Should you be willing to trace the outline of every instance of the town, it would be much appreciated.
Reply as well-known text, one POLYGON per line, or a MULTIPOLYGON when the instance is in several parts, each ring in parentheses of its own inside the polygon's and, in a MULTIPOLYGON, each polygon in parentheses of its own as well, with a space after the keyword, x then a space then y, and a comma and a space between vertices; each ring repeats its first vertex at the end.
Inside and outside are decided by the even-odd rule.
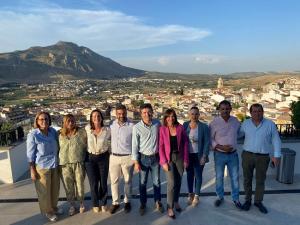
POLYGON ((59 81, 43 84, 22 84, 8 89, 4 87, 1 88, 2 98, 11 98, 15 95, 17 104, 3 105, 0 107, 1 113, 1 123, 7 122, 16 125, 23 125, 30 124, 35 114, 40 111, 47 111, 54 117, 54 126, 60 126, 62 116, 69 113, 74 114, 80 123, 85 124, 91 111, 96 108, 100 109, 104 113, 105 117, 108 121, 115 117, 115 112, 114 108, 117 103, 123 103, 128 109, 128 117, 135 121, 139 121, 139 105, 143 103, 151 103, 154 107, 154 116, 160 119, 164 111, 168 108, 174 108, 178 114, 178 118, 181 123, 187 119, 187 113, 190 107, 196 105, 200 108, 202 121, 209 123, 218 113, 216 106, 221 101, 225 99, 229 100, 233 105, 233 115, 237 116, 241 121, 249 115, 248 109, 250 105, 256 102, 262 103, 264 107, 266 117, 273 120, 277 124, 291 124, 291 117, 290 104, 294 101, 298 101, 300 94, 300 79, 292 76, 267 85, 257 89, 246 87, 235 90, 225 84, 221 76, 216 82, 210 82, 208 87, 199 88, 200 84, 194 81, 142 78, 136 78, 117 80, 71 80, 59 81))

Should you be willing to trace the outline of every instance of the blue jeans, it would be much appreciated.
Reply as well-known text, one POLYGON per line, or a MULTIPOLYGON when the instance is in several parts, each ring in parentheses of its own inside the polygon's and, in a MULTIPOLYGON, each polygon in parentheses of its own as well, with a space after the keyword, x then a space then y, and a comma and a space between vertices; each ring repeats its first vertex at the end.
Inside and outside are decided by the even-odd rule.
POLYGON ((147 199, 147 183, 149 171, 151 172, 151 175, 153 184, 154 196, 154 202, 161 201, 161 194, 160 177, 160 173, 159 158, 158 154, 157 154, 150 156, 140 154, 140 158, 139 163, 140 161, 141 170, 139 174, 139 183, 140 197, 140 201, 142 205, 146 205, 147 199))
POLYGON ((216 179, 216 193, 221 200, 224 196, 224 172, 225 166, 226 164, 228 169, 231 182, 231 187, 232 191, 231 193, 233 202, 234 201, 238 201, 239 199, 239 160, 237 152, 231 153, 231 154, 219 152, 214 151, 214 156, 215 165, 216 179))
POLYGON ((200 163, 198 153, 190 153, 189 156, 189 164, 187 170, 186 168, 187 174, 188 192, 190 193, 194 193, 193 191, 194 181, 195 179, 195 193, 196 195, 200 195, 201 188, 202 184, 202 176, 204 165, 200 165, 200 163))

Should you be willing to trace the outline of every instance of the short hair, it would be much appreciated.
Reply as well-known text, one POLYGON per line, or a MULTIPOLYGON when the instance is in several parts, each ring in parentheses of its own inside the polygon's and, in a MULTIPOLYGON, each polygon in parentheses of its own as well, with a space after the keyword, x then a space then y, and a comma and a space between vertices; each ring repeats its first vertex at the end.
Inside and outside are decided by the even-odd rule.
POLYGON ((102 128, 104 125, 104 118, 102 113, 99 109, 95 109, 93 110, 92 111, 90 115, 90 128, 91 130, 95 130, 95 128, 94 124, 92 120, 92 114, 96 112, 100 114, 102 121, 101 119, 101 124, 100 124, 102 128))
POLYGON ((178 125, 179 123, 177 119, 177 117, 176 113, 174 109, 170 108, 171 109, 167 109, 164 114, 163 118, 163 122, 164 126, 167 126, 166 118, 173 114, 175 118, 175 120, 174 125, 178 125))
POLYGON ((67 131, 66 124, 69 119, 74 119, 75 123, 75 134, 78 130, 78 126, 76 124, 75 116, 71 114, 66 114, 68 115, 64 115, 63 119, 62 130, 61 128, 60 133, 62 136, 66 136, 67 135, 67 131))
POLYGON ((194 107, 191 107, 189 111, 194 110, 200 111, 198 107, 196 106, 192 106, 194 107))
POLYGON ((251 113, 253 109, 253 107, 258 108, 259 108, 263 111, 261 112, 264 112, 263 106, 262 105, 258 103, 255 103, 251 105, 249 110, 250 112, 251 113))
POLYGON ((141 111, 146 108, 151 109, 149 110, 153 111, 152 105, 149 103, 145 103, 140 106, 140 111, 141 111))
POLYGON ((121 104, 117 104, 116 106, 116 110, 122 110, 126 111, 127 110, 125 105, 121 104))
POLYGON ((34 128, 40 128, 37 121, 39 116, 43 114, 47 116, 48 118, 48 123, 49 127, 50 127, 52 123, 50 114, 47 112, 41 111, 37 113, 35 117, 34 124, 34 128))
POLYGON ((226 105, 230 107, 231 108, 232 107, 230 101, 226 100, 224 100, 220 102, 218 106, 218 110, 219 109, 221 105, 226 105))

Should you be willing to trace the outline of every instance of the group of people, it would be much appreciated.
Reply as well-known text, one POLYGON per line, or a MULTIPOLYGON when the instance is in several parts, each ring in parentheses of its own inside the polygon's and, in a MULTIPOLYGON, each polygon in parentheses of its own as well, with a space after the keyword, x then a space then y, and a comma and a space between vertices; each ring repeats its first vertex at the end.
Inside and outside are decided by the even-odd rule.
POLYGON ((144 104, 140 106, 141 121, 135 124, 127 118, 127 111, 125 106, 120 104, 116 106, 116 119, 108 126, 104 126, 104 119, 100 110, 96 109, 91 112, 89 124, 83 128, 78 127, 74 116, 70 114, 64 116, 62 128, 57 132, 51 125, 51 118, 48 112, 40 112, 35 116, 34 129, 27 136, 27 156, 30 167, 31 178, 35 184, 41 212, 51 221, 56 221, 59 214, 64 213, 57 206, 59 195, 60 178, 62 181, 69 206, 69 216, 75 215, 78 208, 76 204, 79 200, 79 213, 85 212, 84 198, 84 181, 86 173, 89 181, 91 195, 92 209, 95 213, 108 211, 113 215, 120 207, 119 183, 123 176, 124 182, 124 212, 128 213, 131 209, 130 197, 131 199, 133 170, 139 173, 140 215, 144 215, 147 208, 147 184, 149 172, 151 174, 155 207, 159 212, 164 213, 164 208, 161 199, 160 168, 165 172, 167 181, 167 215, 175 220, 175 211, 182 212, 179 200, 181 182, 184 171, 186 171, 188 188, 188 203, 194 207, 198 205, 202 182, 202 175, 204 167, 208 160, 210 149, 214 151, 214 156, 216 176, 216 192, 218 197, 215 203, 216 208, 224 202, 224 189, 223 182, 225 165, 227 166, 231 180, 232 190, 232 200, 238 209, 249 210, 251 204, 253 171, 256 170, 256 184, 254 204, 262 213, 267 213, 267 208, 262 204, 266 174, 270 159, 270 154, 274 164, 278 166, 280 154, 280 139, 275 124, 271 121, 263 117, 263 107, 259 104, 252 105, 250 109, 251 118, 241 124, 236 118, 230 115, 231 109, 231 103, 225 100, 219 104, 220 115, 208 125, 199 121, 200 112, 197 107, 192 107, 189 111, 189 120, 182 125, 178 122, 176 112, 172 109, 165 110, 162 122, 153 118, 153 109, 151 104, 144 104), (237 140, 239 136, 245 136, 242 157, 242 163, 244 178, 245 202, 242 206, 239 200, 239 158, 237 152, 237 140), (111 183, 112 204, 109 208, 107 202, 108 192, 107 182, 109 175, 111 183))

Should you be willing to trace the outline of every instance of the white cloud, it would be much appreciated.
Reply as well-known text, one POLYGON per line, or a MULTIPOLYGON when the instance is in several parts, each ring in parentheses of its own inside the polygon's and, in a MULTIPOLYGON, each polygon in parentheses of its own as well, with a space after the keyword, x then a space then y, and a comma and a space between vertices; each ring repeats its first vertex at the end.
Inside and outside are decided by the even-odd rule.
POLYGON ((164 66, 170 63, 170 58, 163 56, 161 57, 159 57, 157 61, 160 65, 164 66))
POLYGON ((199 55, 194 58, 194 59, 196 63, 207 64, 216 64, 222 61, 224 58, 223 56, 213 55, 199 55))
POLYGON ((220 72, 220 67, 225 66, 230 62, 230 58, 226 56, 222 55, 212 55, 199 53, 197 54, 182 54, 158 56, 154 56, 126 57, 115 59, 122 64, 130 67, 142 69, 150 71, 172 72, 187 73, 209 73, 220 72))
POLYGON ((43 46, 55 43, 59 40, 70 41, 89 47, 97 51, 125 50, 140 49, 174 44, 180 41, 197 41, 210 35, 210 31, 198 28, 178 25, 170 25, 156 26, 147 24, 137 17, 131 16, 118 11, 100 10, 95 11, 89 10, 66 9, 52 6, 45 8, 35 8, 23 10, 0 10, 0 51, 2 52, 28 48, 28 47, 38 45, 43 46))

